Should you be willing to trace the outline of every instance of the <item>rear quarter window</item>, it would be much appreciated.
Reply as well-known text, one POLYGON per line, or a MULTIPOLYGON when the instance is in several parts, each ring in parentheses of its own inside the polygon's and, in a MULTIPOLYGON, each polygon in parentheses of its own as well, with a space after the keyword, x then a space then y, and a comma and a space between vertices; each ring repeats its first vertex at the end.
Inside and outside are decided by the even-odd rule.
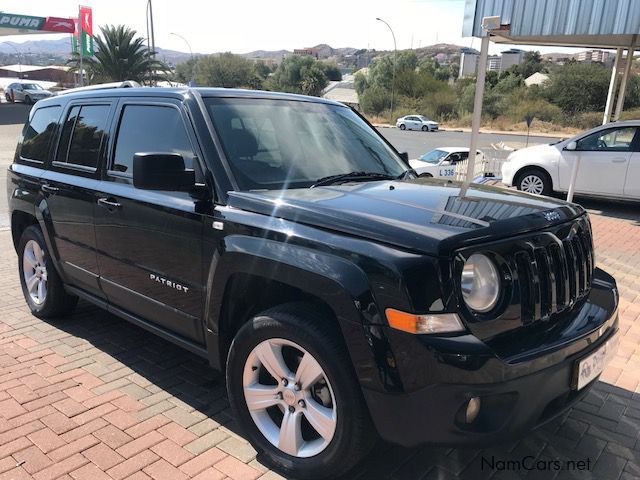
POLYGON ((44 162, 47 160, 52 140, 54 139, 57 128, 57 124, 61 113, 61 106, 51 106, 49 107, 43 107, 35 110, 29 122, 25 125, 20 143, 20 157, 24 159, 44 162))

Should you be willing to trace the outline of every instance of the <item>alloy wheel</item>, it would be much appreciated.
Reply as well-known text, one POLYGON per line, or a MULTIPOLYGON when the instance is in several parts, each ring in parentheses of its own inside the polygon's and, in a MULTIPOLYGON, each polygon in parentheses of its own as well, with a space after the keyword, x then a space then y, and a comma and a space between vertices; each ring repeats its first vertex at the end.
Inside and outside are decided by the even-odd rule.
POLYGON ((274 338, 263 341, 255 346, 247 358, 243 373, 243 388, 246 404, 254 423, 267 440, 283 452, 294 457, 305 458, 319 454, 329 445, 335 434, 337 423, 337 411, 334 393, 327 377, 318 361, 301 346, 289 340, 278 338, 274 338))
POLYGON ((22 262, 23 260, 23 274, 26 287, 29 295, 34 304, 41 305, 45 302, 47 294, 47 271, 44 256, 44 251, 37 242, 33 240, 29 240, 24 247, 22 262))

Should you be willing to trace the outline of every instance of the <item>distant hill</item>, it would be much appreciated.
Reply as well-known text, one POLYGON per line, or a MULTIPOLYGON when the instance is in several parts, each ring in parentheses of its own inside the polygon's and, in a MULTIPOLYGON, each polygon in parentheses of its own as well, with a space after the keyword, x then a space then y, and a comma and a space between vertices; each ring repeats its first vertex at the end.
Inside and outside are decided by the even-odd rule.
MULTIPOLYGON (((62 64, 69 58, 71 50, 70 38, 53 40, 30 40, 22 43, 12 42, 0 42, 0 55, 16 56, 16 48, 23 57, 22 62, 29 64, 43 65, 55 63, 62 64)), ((319 44, 311 47, 318 52, 319 58, 324 59, 332 57, 343 57, 365 52, 365 50, 350 47, 334 48, 326 44, 319 44)), ((454 55, 459 53, 461 46, 449 44, 438 44, 414 49, 419 58, 427 56, 433 56, 439 53, 444 53, 448 55, 454 55)), ((156 47, 158 58, 174 66, 190 59, 190 53, 156 47)), ((292 50, 281 49, 272 51, 264 50, 257 50, 240 54, 246 58, 255 58, 280 60, 285 56, 292 53, 292 50)), ((379 55, 388 52, 376 51, 373 56, 379 55)), ((193 55, 202 55, 197 52, 193 55)))

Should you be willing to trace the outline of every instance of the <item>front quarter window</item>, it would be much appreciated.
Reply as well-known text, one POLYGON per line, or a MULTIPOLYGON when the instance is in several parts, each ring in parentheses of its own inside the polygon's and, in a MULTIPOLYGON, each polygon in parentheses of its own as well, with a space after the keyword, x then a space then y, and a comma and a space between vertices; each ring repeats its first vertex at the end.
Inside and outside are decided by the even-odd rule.
POLYGON ((324 103, 273 99, 237 98, 205 98, 206 104, 232 170, 240 189, 249 190, 296 188, 310 187, 323 177, 358 172, 378 173, 396 177, 402 175, 407 169, 394 150, 385 143, 364 121, 348 108, 324 103))

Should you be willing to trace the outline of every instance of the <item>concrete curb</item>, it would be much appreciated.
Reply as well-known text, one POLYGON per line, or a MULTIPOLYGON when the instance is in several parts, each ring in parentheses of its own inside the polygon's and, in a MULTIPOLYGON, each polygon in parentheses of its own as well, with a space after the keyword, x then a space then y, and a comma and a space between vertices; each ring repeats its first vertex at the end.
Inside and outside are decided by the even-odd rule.
MULTIPOLYGON (((514 131, 509 131, 493 130, 483 129, 479 132, 482 134, 510 135, 515 136, 526 136, 528 132, 514 131)), ((528 136, 533 137, 562 138, 569 138, 569 134, 534 132, 530 132, 528 136)), ((438 130, 443 131, 461 133, 471 133, 471 128, 450 128, 441 126, 438 130)), ((377 128, 396 128, 395 126, 388 124, 371 124, 377 128)))

